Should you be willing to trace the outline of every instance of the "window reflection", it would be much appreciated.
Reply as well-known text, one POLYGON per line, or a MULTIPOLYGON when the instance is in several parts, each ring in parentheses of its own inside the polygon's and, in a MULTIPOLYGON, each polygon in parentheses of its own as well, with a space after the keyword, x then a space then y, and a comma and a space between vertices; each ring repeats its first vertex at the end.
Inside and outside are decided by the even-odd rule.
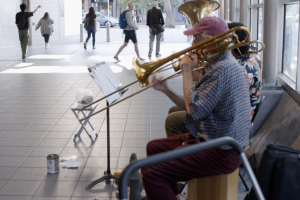
MULTIPOLYGON (((253 10, 251 7, 250 12, 250 25, 249 30, 251 34, 252 37, 253 34, 252 33, 252 22, 253 14, 253 10)), ((251 40, 252 40, 252 38, 251 36, 251 40)))
MULTIPOLYGON (((263 35, 262 30, 262 22, 263 22, 262 20, 263 16, 262 12, 262 8, 259 8, 258 11, 258 20, 257 35, 257 40, 261 41, 263 40, 262 37, 262 33, 263 35)), ((258 53, 260 57, 262 56, 262 52, 260 52, 258 53)), ((262 48, 261 47, 260 43, 258 46, 258 49, 262 48)))
POLYGON ((284 33, 283 54, 283 64, 282 62, 283 68, 282 66, 283 73, 295 81, 296 79, 297 56, 298 33, 299 21, 299 4, 288 4, 290 5, 285 5, 285 18, 284 33))
POLYGON ((257 39, 261 41, 262 41, 262 16, 263 18, 262 12, 262 8, 259 8, 258 11, 258 35, 257 39))

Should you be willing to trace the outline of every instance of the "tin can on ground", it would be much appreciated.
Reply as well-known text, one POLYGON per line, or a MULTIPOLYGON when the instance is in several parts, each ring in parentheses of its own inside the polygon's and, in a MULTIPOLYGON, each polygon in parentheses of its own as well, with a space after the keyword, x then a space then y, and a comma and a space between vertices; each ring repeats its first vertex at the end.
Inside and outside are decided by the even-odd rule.
POLYGON ((55 174, 59 173, 59 155, 55 154, 51 154, 47 156, 47 162, 48 174, 55 174))

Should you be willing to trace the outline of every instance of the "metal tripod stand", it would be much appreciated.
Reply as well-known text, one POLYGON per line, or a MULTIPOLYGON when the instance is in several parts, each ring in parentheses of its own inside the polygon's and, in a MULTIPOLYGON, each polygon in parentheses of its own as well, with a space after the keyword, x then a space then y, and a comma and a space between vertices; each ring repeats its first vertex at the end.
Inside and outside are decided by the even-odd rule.
MULTIPOLYGON (((107 120, 107 169, 108 170, 104 171, 104 176, 92 182, 84 188, 87 190, 91 189, 93 187, 97 184, 104 181, 108 181, 112 179, 117 180, 120 178, 116 176, 112 174, 111 175, 110 162, 110 124, 109 120, 110 118, 109 113, 109 109, 108 107, 106 116, 107 120)), ((107 102, 107 106, 109 106, 108 100, 107 102)))

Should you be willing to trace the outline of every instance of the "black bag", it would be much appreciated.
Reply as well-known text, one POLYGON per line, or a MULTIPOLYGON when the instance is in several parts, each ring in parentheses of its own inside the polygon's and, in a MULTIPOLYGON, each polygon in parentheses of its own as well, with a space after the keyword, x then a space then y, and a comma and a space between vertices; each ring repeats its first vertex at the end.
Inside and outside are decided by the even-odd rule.
POLYGON ((274 176, 274 180, 272 186, 271 196, 270 199, 275 200, 299 200, 300 198, 300 154, 296 155, 291 155, 287 157, 280 162, 276 164, 274 176))
POLYGON ((160 24, 156 24, 155 26, 152 22, 153 20, 153 13, 151 9, 151 24, 152 34, 155 35, 165 31, 164 28, 164 26, 160 24))
POLYGON ((89 25, 89 18, 87 14, 85 19, 84 26, 85 30, 89 25))
POLYGON ((26 21, 25 17, 26 13, 25 11, 22 17, 21 15, 21 17, 18 21, 18 27, 19 29, 23 29, 25 26, 26 21))
MULTIPOLYGON (((291 184, 297 188, 300 183, 300 178, 295 174, 299 174, 299 169, 300 161, 298 160, 297 168, 298 172, 292 168, 288 169, 288 167, 282 167, 286 162, 290 162, 289 157, 296 157, 300 155, 300 151, 296 150, 292 148, 275 144, 269 144, 264 152, 259 166, 256 174, 257 180, 261 188, 263 194, 266 200, 271 200, 275 199, 273 195, 279 195, 275 192, 286 191, 291 189, 291 184), (280 179, 279 175, 285 178, 285 180, 284 184, 277 181, 280 179), (292 174, 289 180, 286 177, 290 176, 289 173, 293 173, 292 174), (280 191, 274 191, 278 189, 280 191)), ((245 198, 245 200, 258 200, 252 187, 249 194, 245 198)), ((284 200, 290 200, 290 198, 285 197, 283 193, 279 199, 284 200)), ((290 195, 296 195, 296 193, 292 193, 290 190, 290 195)), ((299 188, 297 192, 299 200, 299 188)), ((292 163, 296 166, 295 162, 292 163)))

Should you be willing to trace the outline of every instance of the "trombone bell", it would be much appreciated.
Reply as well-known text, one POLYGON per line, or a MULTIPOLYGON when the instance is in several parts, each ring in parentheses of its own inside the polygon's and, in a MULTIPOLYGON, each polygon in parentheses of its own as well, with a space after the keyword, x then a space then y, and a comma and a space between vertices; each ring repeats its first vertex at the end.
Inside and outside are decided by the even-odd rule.
POLYGON ((132 61, 133 69, 134 72, 138 80, 141 87, 144 87, 149 85, 149 74, 148 76, 149 69, 142 68, 141 65, 135 57, 134 57, 132 61))
POLYGON ((195 25, 201 18, 211 16, 212 12, 220 7, 220 5, 218 2, 210 0, 197 0, 195 1, 190 1, 186 2, 183 4, 178 8, 178 12, 185 15, 189 18, 193 28, 195 25))

